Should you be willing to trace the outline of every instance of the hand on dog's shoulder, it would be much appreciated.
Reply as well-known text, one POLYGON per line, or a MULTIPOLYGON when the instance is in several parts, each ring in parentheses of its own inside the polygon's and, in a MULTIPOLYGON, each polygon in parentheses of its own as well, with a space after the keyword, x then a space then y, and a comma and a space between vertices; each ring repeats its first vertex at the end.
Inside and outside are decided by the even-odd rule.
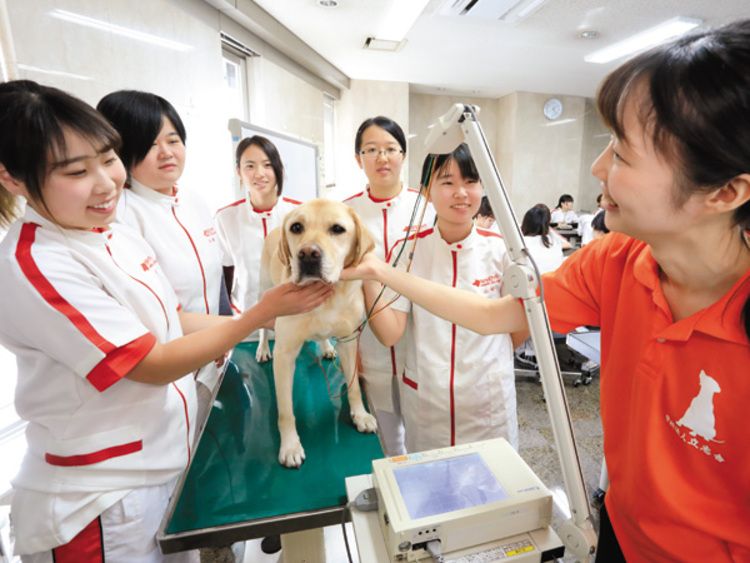
POLYGON ((341 271, 340 280, 378 280, 380 268, 388 265, 378 257, 372 251, 365 254, 359 262, 348 267, 341 271))

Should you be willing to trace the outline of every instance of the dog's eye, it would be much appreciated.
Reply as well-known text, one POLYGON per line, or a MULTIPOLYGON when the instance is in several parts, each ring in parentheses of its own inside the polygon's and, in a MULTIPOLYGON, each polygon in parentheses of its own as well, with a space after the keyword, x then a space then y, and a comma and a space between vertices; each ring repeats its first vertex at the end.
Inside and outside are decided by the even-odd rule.
POLYGON ((299 234, 303 232, 304 228, 302 224, 298 222, 294 222, 289 228, 290 232, 294 234, 299 234))
POLYGON ((335 224, 330 227, 330 232, 334 234, 341 234, 346 232, 346 229, 342 226, 338 224, 335 224))

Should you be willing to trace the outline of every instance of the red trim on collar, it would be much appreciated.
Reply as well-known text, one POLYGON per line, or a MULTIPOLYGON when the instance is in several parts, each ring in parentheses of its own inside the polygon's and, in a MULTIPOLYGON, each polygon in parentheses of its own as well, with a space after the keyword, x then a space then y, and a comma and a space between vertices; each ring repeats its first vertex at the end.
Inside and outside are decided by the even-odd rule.
POLYGON ((492 237, 503 238, 503 236, 499 233, 481 228, 476 228, 476 231, 479 235, 487 237, 492 237))
POLYGON ((401 192, 398 194, 389 198, 377 198, 373 196, 370 190, 369 186, 368 185, 367 191, 367 195, 369 199, 375 203, 383 203, 395 199, 401 192))
POLYGON ((217 211, 217 213, 226 209, 240 205, 245 203, 246 199, 247 198, 244 198, 239 200, 220 208, 217 211))
POLYGON ((363 196, 365 193, 366 192, 362 191, 347 198, 342 201, 345 203, 359 197, 363 196))

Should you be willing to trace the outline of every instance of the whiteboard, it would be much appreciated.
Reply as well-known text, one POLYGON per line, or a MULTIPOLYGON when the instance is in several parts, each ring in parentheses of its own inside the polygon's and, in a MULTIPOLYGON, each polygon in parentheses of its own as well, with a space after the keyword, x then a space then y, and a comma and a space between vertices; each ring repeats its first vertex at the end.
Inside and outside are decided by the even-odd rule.
POLYGON ((237 145, 243 138, 258 135, 268 138, 278 149, 284 168, 284 179, 282 195, 304 202, 319 197, 319 162, 318 147, 313 143, 282 133, 263 128, 237 119, 229 119, 229 128, 232 138, 232 157, 233 161, 237 145))

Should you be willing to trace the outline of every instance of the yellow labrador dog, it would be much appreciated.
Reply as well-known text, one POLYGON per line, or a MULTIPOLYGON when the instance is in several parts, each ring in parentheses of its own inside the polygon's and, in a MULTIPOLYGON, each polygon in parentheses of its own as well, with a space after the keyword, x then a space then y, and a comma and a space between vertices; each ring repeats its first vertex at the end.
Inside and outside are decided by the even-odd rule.
POLYGON ((342 269, 359 262, 366 253, 374 248, 372 237, 351 208, 334 200, 315 199, 298 206, 285 217, 281 227, 271 232, 265 240, 262 257, 261 274, 261 289, 287 281, 303 284, 319 281, 335 284, 333 296, 315 310, 299 315, 280 317, 275 322, 276 343, 273 358, 273 365, 278 411, 278 426, 281 438, 279 462, 286 467, 299 467, 306 457, 297 432, 292 404, 292 391, 295 363, 298 354, 305 340, 324 340, 330 337, 342 339, 336 346, 344 374, 349 382, 348 396, 352 419, 359 432, 374 432, 377 428, 376 419, 364 409, 356 368, 356 355, 357 341, 353 334, 365 318, 365 306, 360 281, 338 281, 342 269))

